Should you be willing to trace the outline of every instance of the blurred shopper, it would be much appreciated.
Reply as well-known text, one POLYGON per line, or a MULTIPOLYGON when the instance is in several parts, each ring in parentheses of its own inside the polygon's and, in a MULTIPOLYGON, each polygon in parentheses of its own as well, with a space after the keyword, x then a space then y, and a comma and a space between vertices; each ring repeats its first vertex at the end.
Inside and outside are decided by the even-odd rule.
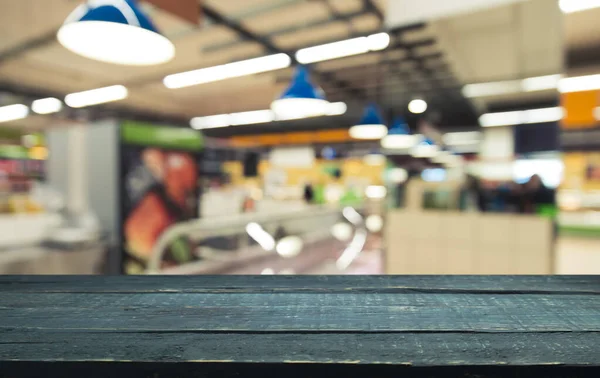
POLYGON ((520 210, 524 213, 535 213, 541 210, 541 207, 546 206, 555 206, 555 190, 546 187, 543 183, 539 175, 535 174, 523 185, 520 210))
POLYGON ((465 211, 478 211, 482 212, 486 211, 486 205, 484 193, 482 187, 480 180, 476 177, 472 175, 468 175, 464 186, 461 192, 461 208, 465 211))
POLYGON ((304 199, 307 204, 313 204, 314 202, 314 190, 312 185, 310 182, 304 185, 304 191, 303 195, 304 199))

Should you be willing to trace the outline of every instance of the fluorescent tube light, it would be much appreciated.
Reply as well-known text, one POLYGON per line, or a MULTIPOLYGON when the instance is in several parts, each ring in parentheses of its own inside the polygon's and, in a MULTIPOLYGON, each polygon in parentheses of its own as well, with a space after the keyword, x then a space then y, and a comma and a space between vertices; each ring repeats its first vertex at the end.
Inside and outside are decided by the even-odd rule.
POLYGON ((221 115, 217 115, 201 117, 197 117, 193 118, 190 122, 191 127, 198 130, 203 129, 212 128, 225 127, 230 126, 230 114, 223 114, 221 115))
POLYGON ((559 0, 559 6, 563 13, 572 13, 591 9, 595 8, 600 7, 600 0, 559 0))
POLYGON ((443 135, 443 140, 445 145, 453 146, 462 145, 468 145, 478 143, 481 141, 482 137, 480 132, 476 131, 470 132, 457 132, 447 133, 443 135))
POLYGON ((531 124, 535 123, 554 122, 558 121, 562 119, 564 115, 564 109, 561 107, 552 107, 548 108, 545 108, 528 110, 524 111, 525 115, 525 123, 531 124))
POLYGON ((0 107, 0 122, 7 122, 26 118, 29 113, 29 109, 26 105, 20 104, 11 105, 0 107))
POLYGON ((538 91, 558 88, 562 75, 558 74, 535 77, 532 77, 521 80, 498 81, 496 82, 469 84, 465 85, 462 90, 463 95, 468 98, 472 98, 501 95, 514 93, 538 91))
POLYGON ((554 89, 558 88, 562 75, 557 74, 555 75, 550 75, 535 77, 527 78, 522 80, 521 84, 523 91, 527 92, 554 89))
POLYGON ((387 48, 390 42, 390 36, 386 33, 379 33, 364 37, 359 37, 302 49, 296 52, 296 59, 302 64, 306 64, 366 53, 370 51, 378 51, 387 48))
POLYGON ((32 103, 32 109, 35 113, 40 114, 50 114, 58 112, 62 109, 63 105, 59 99, 53 98, 46 98, 42 99, 36 100, 32 103))
POLYGON ((509 112, 487 113, 480 116, 479 120, 481 127, 490 127, 505 126, 521 124, 525 123, 523 111, 513 111, 509 112))
MULTIPOLYGON (((282 118, 278 117, 270 110, 260 110, 256 111, 245 112, 198 117, 191 119, 190 124, 191 127, 197 130, 250 124, 263 123, 275 121, 280 121, 296 119, 309 118, 313 116, 290 118, 282 118)), ((328 103, 326 114, 319 114, 319 116, 333 116, 345 114, 347 106, 344 102, 328 103)))
POLYGON ((389 34, 383 32, 381 33, 374 34, 367 37, 367 43, 370 51, 377 51, 382 50, 388 47, 390 43, 390 38, 389 34))
POLYGON ((506 94, 512 93, 516 93, 521 91, 521 82, 518 80, 513 80, 511 81, 503 81, 484 83, 468 84, 463 87, 462 93, 465 97, 470 98, 490 96, 506 94))
POLYGON ((479 119, 481 127, 487 127, 506 126, 524 124, 529 124, 559 121, 564 115, 564 110, 560 107, 552 107, 548 108, 534 109, 528 110, 483 114, 479 119))
POLYGON ((241 125, 253 124, 266 123, 271 122, 275 120, 275 114, 270 110, 258 110, 254 111, 250 111, 246 112, 234 113, 230 114, 230 122, 232 126, 241 125))
POLYGON ((600 74, 593 75, 565 78, 561 79, 559 85, 559 91, 562 93, 566 93, 583 91, 594 90, 600 89, 600 74))
POLYGON ((291 63, 291 58, 286 54, 280 53, 272 55, 240 61, 217 66, 169 75, 164 78, 163 82, 166 87, 173 89, 219 81, 232 78, 245 76, 289 67, 291 63))
POLYGON ((72 108, 80 108, 105 103, 116 101, 124 99, 128 96, 128 92, 127 88, 121 85, 112 86, 75 93, 70 94, 65 97, 65 103, 72 108))

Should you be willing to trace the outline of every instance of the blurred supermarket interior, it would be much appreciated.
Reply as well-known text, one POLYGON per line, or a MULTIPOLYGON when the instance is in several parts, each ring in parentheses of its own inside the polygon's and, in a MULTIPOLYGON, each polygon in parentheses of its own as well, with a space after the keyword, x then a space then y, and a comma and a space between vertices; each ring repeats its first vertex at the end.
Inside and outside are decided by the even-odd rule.
POLYGON ((600 274, 600 0, 0 0, 0 274, 600 274))

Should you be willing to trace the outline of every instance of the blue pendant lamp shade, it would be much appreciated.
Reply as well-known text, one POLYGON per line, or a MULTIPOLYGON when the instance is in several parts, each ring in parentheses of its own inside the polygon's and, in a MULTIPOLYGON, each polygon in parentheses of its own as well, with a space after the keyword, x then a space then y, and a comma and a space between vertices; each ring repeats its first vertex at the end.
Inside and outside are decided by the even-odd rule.
POLYGON ((366 108, 360 121, 357 125, 351 127, 349 131, 351 137, 355 139, 360 139, 377 140, 386 136, 388 132, 387 126, 385 124, 378 108, 375 104, 371 104, 366 108))
POLYGON ((435 158, 439 153, 439 148, 432 139, 426 137, 419 141, 421 142, 412 148, 411 154, 413 157, 420 158, 435 158))
POLYGON ((319 116, 327 114, 329 103, 326 99, 323 91, 311 82, 308 70, 303 66, 297 66, 290 84, 279 98, 271 103, 271 108, 278 119, 292 119, 319 116))
POLYGON ((135 0, 89 0, 73 11, 58 32, 57 37, 60 43, 66 48, 78 54, 88 58, 109 63, 128 65, 152 65, 164 63, 172 59, 175 54, 175 47, 169 40, 160 34, 148 16, 144 14, 135 0))
POLYGON ((416 136, 412 135, 408 126, 405 120, 401 117, 396 117, 394 122, 388 133, 388 135, 383 138, 381 142, 382 147, 387 149, 404 150, 414 147, 417 140, 416 136))
POLYGON ((403 117, 396 117, 389 131, 388 135, 410 135, 411 133, 407 123, 406 122, 403 117))

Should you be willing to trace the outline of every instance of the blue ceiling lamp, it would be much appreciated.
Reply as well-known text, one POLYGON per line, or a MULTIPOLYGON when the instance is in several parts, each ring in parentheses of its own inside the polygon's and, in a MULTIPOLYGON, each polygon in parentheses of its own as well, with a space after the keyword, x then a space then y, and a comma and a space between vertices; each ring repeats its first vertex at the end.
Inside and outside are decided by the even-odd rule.
POLYGON ((413 147, 411 151, 411 155, 416 158, 435 158, 439 153, 439 148, 434 142, 434 141, 427 137, 423 137, 421 141, 413 147))
POLYGON ((271 103, 271 109, 275 114, 277 119, 281 120, 296 119, 327 115, 328 113, 329 103, 326 99, 323 91, 311 82, 309 73, 306 67, 302 66, 297 66, 290 84, 279 98, 271 103))
POLYGON ((361 121, 356 125, 351 127, 349 131, 351 137, 355 139, 373 140, 377 140, 382 138, 388 134, 388 130, 378 108, 375 104, 370 104, 365 110, 361 121))
POLYGON ((141 10, 136 0, 88 0, 73 11, 59 30, 57 36, 60 43, 66 48, 73 52, 88 58, 114 64, 146 66, 160 64, 170 61, 175 56, 175 48, 173 43, 159 33, 150 19, 141 10))
POLYGON ((411 134, 410 130, 405 120, 401 117, 396 117, 394 122, 388 133, 388 135, 383 138, 381 142, 382 147, 386 149, 401 150, 406 150, 415 146, 416 140, 415 136, 411 134))

